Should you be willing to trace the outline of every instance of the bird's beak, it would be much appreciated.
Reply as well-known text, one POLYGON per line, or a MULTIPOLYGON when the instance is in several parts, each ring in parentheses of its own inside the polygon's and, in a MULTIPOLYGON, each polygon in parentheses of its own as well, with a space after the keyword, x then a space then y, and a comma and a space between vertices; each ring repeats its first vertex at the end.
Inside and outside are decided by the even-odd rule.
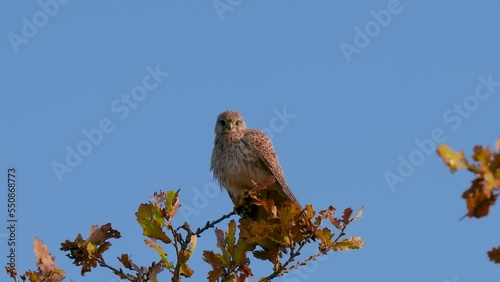
POLYGON ((231 129, 235 128, 235 123, 231 121, 228 121, 226 124, 226 128, 230 130, 233 130, 231 129))

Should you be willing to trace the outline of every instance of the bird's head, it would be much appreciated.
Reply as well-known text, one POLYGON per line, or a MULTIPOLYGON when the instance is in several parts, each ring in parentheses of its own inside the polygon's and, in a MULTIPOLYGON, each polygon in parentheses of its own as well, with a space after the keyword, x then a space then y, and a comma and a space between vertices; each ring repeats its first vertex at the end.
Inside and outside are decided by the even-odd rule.
POLYGON ((243 118, 239 113, 235 111, 230 110, 222 113, 218 116, 215 127, 215 132, 218 136, 218 134, 226 134, 234 132, 238 132, 247 129, 245 122, 243 118))

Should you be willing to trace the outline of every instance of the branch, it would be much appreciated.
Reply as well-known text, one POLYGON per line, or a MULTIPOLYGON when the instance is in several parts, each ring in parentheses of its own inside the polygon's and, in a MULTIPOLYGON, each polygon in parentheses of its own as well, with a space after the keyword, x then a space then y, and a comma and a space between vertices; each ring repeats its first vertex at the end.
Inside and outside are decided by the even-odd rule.
MULTIPOLYGON (((296 257, 300 255, 300 252, 305 245, 307 244, 307 240, 303 240, 299 245, 297 251, 291 250, 289 259, 278 269, 268 276, 259 280, 260 281, 270 281, 270 280, 283 275, 308 263, 313 260, 317 260, 319 256, 327 254, 328 251, 332 250, 331 248, 326 252, 319 252, 310 256, 302 262, 300 261, 288 268, 286 267, 294 261, 296 257)), ((335 244, 345 235, 345 231, 348 225, 344 225, 338 235, 333 242, 335 244)))
POLYGON ((123 279, 125 279, 132 282, 137 282, 137 281, 136 277, 135 277, 130 274, 125 273, 122 269, 119 270, 110 265, 109 265, 105 262, 104 258, 100 258, 96 260, 98 261, 100 266, 110 269, 116 275, 123 279))
POLYGON ((177 232, 174 228, 170 228, 174 239, 174 243, 173 245, 175 249, 177 260, 177 262, 173 273, 172 282, 176 282, 180 281, 180 269, 181 265, 180 254, 181 251, 186 249, 189 242, 187 241, 190 241, 188 236, 188 239, 184 242, 187 244, 181 243, 181 247, 180 251, 179 248, 178 243, 179 245, 178 237, 179 237, 177 232))
POLYGON ((14 279, 14 282, 18 282, 17 275, 17 271, 15 267, 9 266, 5 266, 5 268, 10 277, 14 279))
POLYGON ((236 213, 233 209, 233 211, 227 214, 222 216, 218 219, 211 222, 207 221, 206 225, 204 227, 200 228, 198 228, 194 234, 198 236, 199 236, 205 231, 211 228, 212 228, 216 227, 214 226, 226 219, 232 217, 230 216, 236 215, 236 213))

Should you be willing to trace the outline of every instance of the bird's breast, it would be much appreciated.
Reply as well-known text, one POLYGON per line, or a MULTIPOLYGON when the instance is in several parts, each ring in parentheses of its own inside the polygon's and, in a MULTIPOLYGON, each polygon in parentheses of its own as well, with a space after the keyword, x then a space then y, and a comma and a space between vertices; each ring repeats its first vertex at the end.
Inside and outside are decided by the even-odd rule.
POLYGON ((242 194, 246 189, 250 189, 253 185, 252 181, 259 182, 264 180, 269 175, 261 169, 259 164, 260 160, 258 154, 257 154, 243 142, 238 142, 227 146, 223 146, 222 155, 219 162, 221 175, 221 184, 232 193, 237 194, 242 194))

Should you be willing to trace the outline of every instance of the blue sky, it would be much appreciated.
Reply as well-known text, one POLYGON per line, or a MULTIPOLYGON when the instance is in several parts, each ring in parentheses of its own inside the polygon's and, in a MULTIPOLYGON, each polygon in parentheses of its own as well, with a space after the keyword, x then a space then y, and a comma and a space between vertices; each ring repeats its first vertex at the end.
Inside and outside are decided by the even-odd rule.
MULTIPOLYGON (((56 263, 75 281, 119 281, 106 270, 97 269, 84 278, 59 249, 60 243, 81 233, 87 236, 90 225, 110 223, 123 234, 110 250, 106 260, 115 263, 114 258, 125 251, 140 265, 158 259, 154 251, 146 247, 134 214, 139 204, 147 201, 155 190, 181 189, 182 202, 193 209, 183 217, 196 227, 233 209, 228 194, 217 189, 209 171, 215 117, 229 108, 242 112, 249 127, 266 130, 271 136, 292 191, 303 204, 310 203, 318 210, 332 204, 338 208, 365 206, 363 217, 349 229, 348 235, 360 235, 367 243, 362 250, 335 254, 279 281, 385 281, 471 282, 499 280, 500 267, 489 262, 485 252, 499 244, 498 211, 494 206, 488 218, 458 221, 466 211, 461 195, 473 177, 465 172, 452 175, 433 151, 442 141, 457 149, 464 148, 468 155, 475 144, 492 145, 500 134, 494 123, 500 104, 500 40, 498 35, 500 2, 496 1, 315 1, 151 1, 144 3, 129 1, 70 1, 42 0, 38 2, 2 1, 0 23, 0 69, 3 87, 0 120, 2 139, 0 150, 0 180, 5 187, 7 168, 17 168, 17 267, 23 271, 33 266, 32 240, 39 236, 56 257, 56 263), (80 158, 66 156, 79 151, 80 158)), ((194 281, 204 281, 209 266, 201 260, 201 251, 216 246, 212 231, 202 237, 191 263, 196 272, 194 281)), ((7 191, 2 188, 0 221, 7 226, 7 191)), ((0 237, 2 270, 8 252, 6 227, 0 237)), ((261 276, 270 273, 271 265, 255 262, 254 273, 261 276)))

